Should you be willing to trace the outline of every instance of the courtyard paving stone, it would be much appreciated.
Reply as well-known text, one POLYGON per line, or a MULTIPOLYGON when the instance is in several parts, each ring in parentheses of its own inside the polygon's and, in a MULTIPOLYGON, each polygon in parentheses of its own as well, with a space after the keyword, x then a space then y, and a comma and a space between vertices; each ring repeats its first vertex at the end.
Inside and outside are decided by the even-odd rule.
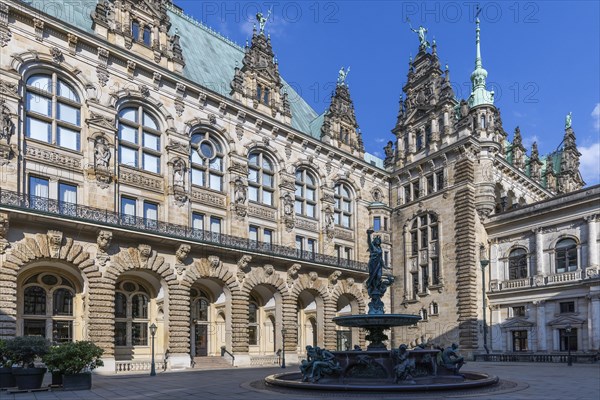
POLYGON ((278 368, 239 368, 226 370, 170 372, 159 373, 155 378, 145 375, 112 376, 94 375, 94 388, 90 391, 65 392, 61 391, 10 394, 0 391, 0 400, 60 400, 75 399, 79 400, 148 399, 220 399, 268 399, 304 400, 313 398, 396 399, 410 398, 415 399, 482 399, 505 400, 527 399, 560 400, 566 399, 596 400, 600 399, 600 364, 576 364, 571 367, 561 364, 499 363, 469 362, 464 370, 480 371, 499 376, 501 380, 499 387, 483 390, 452 392, 406 393, 308 392, 281 389, 271 390, 260 383, 266 375, 296 370, 296 366, 292 366, 286 370, 278 368))

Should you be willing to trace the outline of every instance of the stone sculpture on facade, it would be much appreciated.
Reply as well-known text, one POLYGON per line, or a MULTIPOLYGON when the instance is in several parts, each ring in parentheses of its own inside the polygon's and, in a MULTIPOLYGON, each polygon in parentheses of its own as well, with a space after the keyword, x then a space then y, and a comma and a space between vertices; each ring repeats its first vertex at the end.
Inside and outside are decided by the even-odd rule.
POLYGON ((175 267, 178 275, 182 275, 185 269, 185 262, 191 250, 191 246, 188 244, 181 244, 178 248, 175 253, 176 262, 175 267))
POLYGON ((111 231, 101 230, 98 234, 96 244, 97 242, 97 253, 96 257, 98 265, 105 266, 110 257, 108 253, 110 245, 112 240, 113 234, 111 231))
POLYGON ((3 102, 0 102, 0 165, 6 164, 8 161, 12 153, 12 149, 10 145, 10 140, 12 135, 14 131, 14 126, 9 109, 5 106, 3 102))
POLYGON ((4 254, 10 246, 10 244, 7 238, 9 227, 9 218, 8 214, 4 213, 0 213, 0 255, 4 254))

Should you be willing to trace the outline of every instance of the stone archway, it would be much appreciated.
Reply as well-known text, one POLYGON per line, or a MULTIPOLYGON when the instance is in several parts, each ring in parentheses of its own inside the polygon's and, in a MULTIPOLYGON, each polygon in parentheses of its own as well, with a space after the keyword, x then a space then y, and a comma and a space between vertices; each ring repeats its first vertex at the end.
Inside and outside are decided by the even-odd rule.
POLYGON ((319 279, 315 272, 311 273, 299 275, 291 288, 290 295, 285 301, 284 324, 288 327, 294 326, 296 329, 289 329, 289 340, 298 343, 297 311, 297 305, 300 294, 305 290, 309 290, 317 293, 322 298, 324 306, 323 315, 323 340, 326 348, 329 341, 329 337, 331 334, 329 331, 332 325, 331 319, 334 315, 329 308, 330 300, 330 295, 328 291, 328 282, 324 279, 319 279))
MULTIPOLYGON (((90 288, 101 276, 99 270, 90 254, 84 251, 82 246, 74 243, 73 238, 68 237, 64 238, 62 232, 52 230, 45 234, 39 233, 18 241, 7 254, 0 276, 0 338, 14 337, 16 333, 17 313, 17 278, 21 269, 34 262, 45 261, 63 262, 73 266, 82 273, 83 278, 88 281, 90 288)), ((90 329, 90 340, 92 335, 93 329, 90 329)), ((93 312, 90 304, 90 313, 93 312)))
MULTIPOLYGON (((273 287, 276 292, 281 296, 282 302, 281 309, 282 315, 283 327, 290 328, 287 324, 285 317, 289 311, 285 306, 288 302, 289 295, 285 281, 274 271, 272 265, 264 268, 260 267, 255 268, 243 278, 243 283, 238 290, 232 292, 232 325, 233 329, 232 342, 234 352, 248 353, 249 349, 248 338, 248 312, 250 295, 253 289, 259 285, 265 285, 273 287)), ((291 339, 287 336, 284 345, 287 350, 292 350, 293 346, 291 339)))
MULTIPOLYGON (((239 284, 235 277, 223 264, 216 256, 209 256, 208 259, 202 259, 194 262, 194 264, 187 269, 181 280, 180 289, 186 290, 187 308, 187 325, 189 330, 190 324, 190 291, 195 282, 201 279, 212 279, 221 283, 229 292, 232 298, 234 293, 239 292, 239 284)), ((224 328, 230 335, 225 335, 231 338, 232 326, 232 317, 224 318, 225 325, 224 328)), ((233 301, 231 298, 231 310, 234 306, 233 301)), ((188 334, 188 340, 192 340, 188 334)))
MULTIPOLYGON (((354 278, 350 278, 338 282, 331 292, 330 300, 326 305, 326 310, 328 310, 327 317, 331 324, 330 326, 326 327, 327 330, 330 334, 325 337, 329 340, 326 343, 326 347, 332 349, 336 347, 336 333, 335 329, 336 325, 332 321, 337 311, 337 304, 341 295, 348 295, 354 298, 358 305, 358 314, 364 314, 366 306, 364 295, 362 289, 363 285, 355 283, 354 278)), ((361 346, 364 345, 365 338, 365 334, 363 331, 359 331, 359 341, 361 346)))

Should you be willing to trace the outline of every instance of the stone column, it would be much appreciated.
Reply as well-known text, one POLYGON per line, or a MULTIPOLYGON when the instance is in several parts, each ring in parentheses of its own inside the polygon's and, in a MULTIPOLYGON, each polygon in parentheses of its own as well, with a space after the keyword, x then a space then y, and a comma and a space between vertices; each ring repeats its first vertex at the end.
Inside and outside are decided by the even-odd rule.
POLYGON ((592 268, 597 267, 599 263, 598 257, 597 234, 597 223, 598 215, 592 215, 586 218, 588 225, 588 263, 587 267, 592 268))
POLYGON ((547 351, 546 321, 545 308, 545 301, 542 300, 534 302, 534 305, 536 305, 536 314, 537 336, 537 348, 533 351, 547 351))
POLYGON ((591 295, 588 310, 589 315, 588 315, 589 327, 588 333, 590 340, 591 345, 589 350, 600 350, 600 294, 596 293, 595 295, 591 295))
POLYGON ((536 253, 535 257, 536 263, 536 275, 544 276, 543 255, 543 235, 542 228, 535 228, 535 249, 536 253))

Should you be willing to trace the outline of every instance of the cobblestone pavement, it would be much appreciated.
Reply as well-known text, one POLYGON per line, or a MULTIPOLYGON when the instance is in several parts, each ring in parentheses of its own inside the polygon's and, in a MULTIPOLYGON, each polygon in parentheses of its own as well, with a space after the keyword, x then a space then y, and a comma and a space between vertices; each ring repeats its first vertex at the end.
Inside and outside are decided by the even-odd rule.
POLYGON ((491 399, 495 400, 514 399, 572 400, 581 399, 600 400, 600 364, 577 364, 570 367, 563 364, 497 363, 483 363, 469 362, 464 370, 479 371, 499 376, 501 382, 495 387, 460 391, 456 392, 400 393, 390 394, 380 393, 332 392, 301 392, 290 390, 265 388, 261 379, 269 374, 297 371, 294 366, 284 370, 277 368, 240 368, 224 370, 200 371, 188 371, 176 373, 160 373, 154 377, 146 375, 108 376, 95 375, 93 389, 88 391, 65 392, 58 390, 46 392, 8 394, 0 391, 0 400, 59 399, 87 400, 116 399, 220 399, 266 399, 304 400, 318 398, 387 399, 401 399, 405 398, 418 399, 491 399))

